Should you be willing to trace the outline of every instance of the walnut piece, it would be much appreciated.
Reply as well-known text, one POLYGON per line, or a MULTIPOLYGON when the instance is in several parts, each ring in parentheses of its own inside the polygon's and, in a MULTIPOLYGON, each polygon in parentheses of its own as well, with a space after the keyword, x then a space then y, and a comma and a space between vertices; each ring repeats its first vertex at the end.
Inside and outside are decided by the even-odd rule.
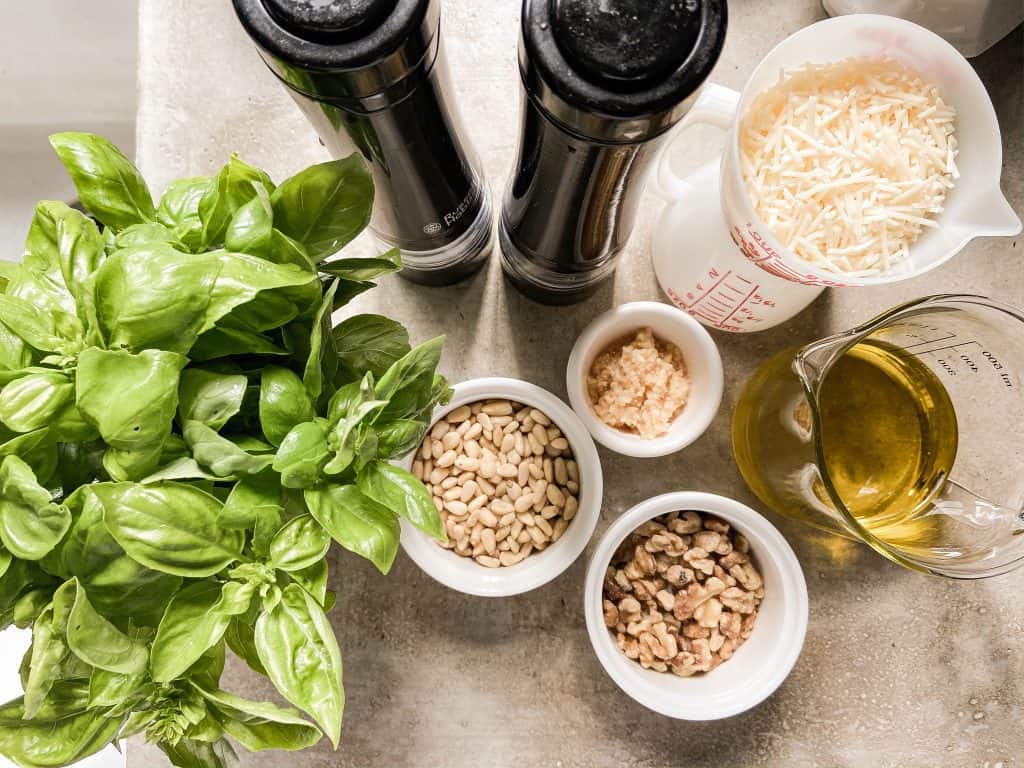
POLYGON ((764 591, 764 582, 753 561, 748 541, 725 521, 693 511, 679 511, 660 516, 639 526, 618 548, 605 573, 602 604, 605 623, 623 654, 648 669, 685 676, 709 672, 726 661, 752 633, 764 591))

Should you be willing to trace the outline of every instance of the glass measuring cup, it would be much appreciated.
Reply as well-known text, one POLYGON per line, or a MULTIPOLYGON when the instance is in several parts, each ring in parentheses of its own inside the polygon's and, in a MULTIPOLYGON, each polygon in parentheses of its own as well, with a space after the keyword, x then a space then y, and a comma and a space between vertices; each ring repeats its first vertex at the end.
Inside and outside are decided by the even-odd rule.
POLYGON ((784 350, 766 363, 746 382, 733 415, 733 449, 740 470, 751 489, 773 510, 831 532, 866 543, 891 560, 912 569, 955 578, 978 578, 1000 574, 1024 564, 1024 311, 978 295, 938 295, 903 304, 858 327, 797 349, 784 350), (893 392, 874 401, 868 395, 893 392))
POLYGON ((672 301, 705 324, 729 331, 758 331, 784 322, 811 303, 823 287, 868 286, 900 281, 922 274, 946 262, 977 236, 1016 236, 1022 224, 1000 190, 1001 144, 999 125, 988 91, 966 59, 945 40, 912 22, 881 15, 857 14, 819 21, 791 35, 773 48, 754 70, 741 92, 713 84, 706 86, 660 156, 653 187, 668 203, 652 237, 652 261, 659 284, 672 301), (826 63, 851 58, 895 58, 935 82, 946 101, 956 108, 957 165, 960 175, 935 223, 910 247, 908 257, 873 275, 835 273, 812 265, 787 249, 755 212, 741 174, 739 121, 759 94, 776 84, 782 71, 811 63, 826 63), (721 161, 687 176, 672 170, 672 158, 685 147, 688 127, 704 123, 727 132, 721 161))

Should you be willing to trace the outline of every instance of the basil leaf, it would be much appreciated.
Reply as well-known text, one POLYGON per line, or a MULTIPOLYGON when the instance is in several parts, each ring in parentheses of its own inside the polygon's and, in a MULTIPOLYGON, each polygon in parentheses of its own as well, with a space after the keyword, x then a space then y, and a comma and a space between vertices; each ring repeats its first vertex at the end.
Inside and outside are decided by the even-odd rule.
POLYGON ((407 471, 383 461, 375 461, 368 464, 359 472, 356 482, 357 486, 362 493, 410 522, 419 529, 430 536, 442 542, 447 541, 445 529, 431 496, 422 482, 407 471))
POLYGON ((377 258, 346 258, 322 262, 317 266, 320 272, 353 281, 365 281, 396 272, 402 268, 399 248, 393 248, 377 258))
POLYGON ((282 289, 299 289, 316 281, 315 274, 291 264, 278 264, 248 254, 218 251, 211 254, 220 261, 221 269, 215 283, 206 322, 201 331, 208 330, 235 308, 253 300, 260 292, 282 289))
POLYGON ((222 528, 217 521, 222 504, 215 498, 194 487, 178 483, 169 482, 154 485, 110 484, 93 485, 90 490, 98 496, 104 508, 103 518, 107 528, 126 553, 142 565, 166 573, 193 578, 201 578, 215 574, 240 557, 244 539, 243 532, 222 528))
POLYGON ((148 649, 146 644, 130 637, 122 632, 96 611, 89 601, 86 592, 74 578, 69 583, 73 585, 74 601, 69 614, 67 628, 67 643, 71 650, 81 659, 90 666, 125 675, 138 675, 145 671, 148 661, 148 649))
POLYGON ((194 177, 175 180, 168 186, 161 199, 156 212, 157 221, 173 230, 175 235, 183 245, 193 251, 199 249, 202 235, 202 222, 199 215, 199 203, 205 193, 215 185, 214 180, 207 177, 194 177))
POLYGON ((327 432, 323 424, 318 421, 308 421, 297 425, 291 429, 282 441, 273 462, 273 469, 281 474, 281 484, 287 488, 308 488, 318 481, 321 471, 331 457, 327 442, 327 432))
POLYGON ((193 255, 185 254, 164 243, 150 243, 119 251, 110 257, 96 273, 94 290, 97 316, 101 332, 109 347, 123 347, 131 350, 158 349, 182 353, 187 353, 200 332, 213 325, 208 320, 208 313, 214 293, 214 286, 223 265, 215 254, 193 255))
POLYGON ((150 484, 170 480, 202 480, 221 481, 225 479, 203 469, 193 457, 181 457, 160 468, 138 481, 143 484, 150 484))
POLYGON ((113 144, 101 137, 89 133, 68 132, 51 135, 50 142, 68 171, 78 191, 79 198, 86 209, 105 225, 117 231, 132 224, 155 219, 155 208, 146 183, 137 169, 113 144))
POLYGON ((174 352, 147 349, 135 355, 126 351, 111 351, 89 348, 79 354, 76 381, 76 403, 83 415, 95 425, 106 443, 115 448, 131 450, 160 443, 169 432, 178 401, 179 374, 187 362, 186 358, 174 352))
POLYGON ((378 444, 377 451, 377 456, 382 459, 394 459, 402 457, 414 450, 421 444, 429 425, 423 421, 402 419, 380 426, 376 427, 378 444))
POLYGON ((242 354, 252 354, 284 356, 289 353, 263 334, 250 331, 224 327, 216 327, 200 335, 188 355, 193 361, 202 362, 242 354))
MULTIPOLYGON (((31 365, 32 359, 32 354, 30 349, 22 339, 0 321, 0 371, 17 371, 31 365)), ((0 385, 7 383, 0 379, 0 385)))
POLYGON ((246 452, 211 428, 198 421, 188 421, 184 423, 183 435, 197 462, 219 477, 226 477, 245 474, 257 474, 270 467, 274 460, 272 456, 255 456, 246 452))
POLYGON ((218 431, 232 417, 240 411, 247 387, 247 378, 240 374, 233 375, 196 368, 187 368, 180 377, 178 415, 181 423, 188 421, 198 421, 218 431))
MULTIPOLYGON (((59 284, 59 290, 66 291, 69 297, 76 301, 81 301, 86 290, 85 286, 88 278, 100 265, 105 257, 102 237, 94 222, 81 213, 60 202, 44 201, 37 204, 26 242, 25 266, 46 274, 50 281, 59 284)), ((79 313, 81 321, 87 319, 79 313)))
POLYGON ((24 700, 25 714, 30 720, 38 716, 52 687, 60 681, 75 677, 88 668, 70 651, 66 636, 70 612, 74 597, 74 582, 67 582, 53 594, 53 599, 42 612, 33 627, 33 642, 29 654, 27 675, 24 681, 25 696, 24 700))
POLYGON ((228 741, 222 738, 210 743, 183 739, 174 744, 162 742, 157 745, 163 751, 173 765, 179 768, 239 768, 240 764, 236 753, 228 741))
POLYGON ((273 212, 269 194, 263 184, 255 183, 254 188, 255 196, 236 210, 227 227, 224 239, 225 245, 229 250, 264 257, 271 247, 273 227, 273 212))
POLYGON ((325 293, 312 325, 309 343, 309 352, 303 375, 303 382, 312 402, 318 401, 323 391, 324 382, 333 380, 337 364, 337 359, 331 329, 331 315, 334 295, 339 283, 336 279, 325 293))
POLYGON ((314 597, 320 605, 327 609, 327 584, 329 575, 327 561, 323 559, 303 569, 289 573, 292 580, 314 597))
POLYGON ((306 490, 304 496, 311 514, 330 535, 344 548, 369 560, 384 574, 389 571, 398 550, 400 531, 399 523, 392 511, 361 493, 354 485, 329 484, 322 487, 306 490))
POLYGON ((339 741, 344 700, 342 685, 342 662, 335 635, 322 609, 312 597, 294 583, 284 588, 280 603, 271 611, 263 613, 256 623, 255 640, 260 659, 271 681, 286 700, 310 714, 328 736, 336 749, 339 741))
POLYGON ((55 548, 70 527, 71 515, 67 507, 51 501, 50 493, 39 484, 31 467, 16 455, 7 455, 0 466, 0 537, 6 550, 16 557, 28 560, 39 560, 55 548))
POLYGON ((48 314, 27 301, 9 294, 0 294, 0 322, 30 346, 44 352, 63 352, 72 348, 69 344, 69 340, 59 335, 52 314, 48 314))
POLYGON ((11 382, 0 390, 0 420, 12 431, 21 433, 28 432, 47 426, 74 396, 75 386, 67 375, 56 373, 32 374, 11 382))
POLYGON ((373 198, 373 182, 365 165, 356 153, 348 157, 312 166, 287 179, 273 192, 272 199, 275 225, 283 233, 303 244, 310 256, 317 261, 335 253, 362 231, 369 222, 373 198))
POLYGON ((180 677, 210 648, 221 640, 233 616, 245 613, 255 591, 253 585, 228 582, 223 584, 212 581, 203 581, 186 587, 176 594, 168 605, 153 642, 150 655, 150 667, 153 680, 159 683, 167 683, 180 677))
POLYGON ((65 766, 79 761, 99 751, 115 737, 123 724, 124 718, 109 718, 100 710, 79 711, 62 717, 25 719, 25 707, 22 698, 17 698, 0 707, 0 753, 12 757, 21 765, 42 768, 65 766))
POLYGON ((260 529, 260 521, 269 518, 274 532, 279 529, 283 508, 281 504, 282 491, 279 479, 273 472, 265 472, 257 475, 251 475, 240 478, 231 491, 220 513, 219 522, 224 527, 243 530, 255 528, 260 529))
POLYGON ((321 733, 316 727, 306 721, 298 710, 280 707, 269 702, 247 700, 223 690, 208 691, 198 686, 194 686, 199 693, 212 707, 216 714, 216 718, 227 733, 252 752, 270 749, 299 750, 315 745, 321 739, 321 733))
POLYGON ((49 428, 42 428, 32 432, 21 434, 0 444, 0 458, 15 455, 22 459, 33 471, 40 484, 48 483, 57 465, 57 454, 56 445, 53 440, 49 428))
POLYGON ((225 640, 234 653, 246 663, 251 669, 259 674, 266 676, 266 671, 259 659, 255 644, 253 626, 246 622, 243 617, 233 617, 225 634, 225 640))
POLYGON ((306 270, 314 271, 316 267, 315 263, 309 256, 303 245, 274 228, 271 233, 271 238, 269 252, 269 258, 278 263, 287 263, 294 264, 306 270))
POLYGON ((274 190, 274 184, 266 173, 247 164, 233 154, 200 200, 198 208, 199 217, 202 222, 200 242, 203 247, 210 247, 222 244, 230 221, 238 209, 255 197, 257 186, 263 186, 267 192, 274 190))
POLYGON ((286 572, 300 571, 314 565, 325 557, 329 548, 331 537, 317 521, 309 515, 301 515, 290 520, 277 532, 270 544, 268 564, 286 572))
POLYGON ((381 410, 376 418, 377 422, 386 422, 401 418, 412 418, 419 414, 431 399, 436 368, 439 362, 444 340, 444 336, 435 338, 416 347, 393 364, 378 380, 375 391, 377 398, 390 401, 388 406, 381 410))
POLYGON ((174 246, 181 245, 175 233, 160 223, 146 222, 147 223, 134 224, 122 230, 114 238, 114 249, 118 250, 154 244, 166 244, 174 246))
MULTIPOLYGON (((368 400, 352 405, 348 408, 345 416, 339 419, 332 429, 328 442, 329 447, 335 450, 335 457, 323 468, 326 474, 338 474, 346 469, 356 457, 356 445, 359 439, 369 434, 373 436, 374 444, 372 454, 376 453, 376 435, 372 432, 367 432, 366 427, 360 428, 361 423, 366 420, 382 406, 386 405, 388 401, 378 400, 368 400)), ((372 392, 372 383, 365 389, 372 392)))
POLYGON ((163 442, 158 442, 144 447, 128 450, 109 448, 103 453, 102 462, 103 468, 112 480, 116 482, 122 482, 135 481, 153 474, 159 465, 164 452, 163 442))
POLYGON ((273 445, 278 446, 292 428, 302 422, 310 421, 316 414, 301 379, 292 371, 278 366, 267 366, 261 374, 259 405, 259 416, 263 434, 273 445))
POLYGON ((145 697, 149 687, 144 684, 148 658, 143 656, 143 673, 124 674, 111 672, 99 668, 93 669, 89 679, 89 687, 88 708, 112 708, 110 714, 115 715, 127 714, 145 697))
POLYGON ((395 362, 410 352, 408 333, 400 323, 380 315, 362 314, 349 317, 333 329, 332 333, 341 369, 350 379, 360 378, 368 371, 376 377, 383 375, 395 362))
POLYGON ((44 587, 28 591, 14 603, 13 618, 15 626, 22 629, 28 628, 38 619, 42 612, 50 603, 53 592, 52 588, 44 587))
POLYGON ((55 337, 61 340, 58 351, 62 354, 72 354, 81 347, 84 334, 79 312, 84 306, 77 306, 74 299, 63 284, 63 279, 57 265, 51 265, 49 273, 35 272, 23 265, 13 265, 5 296, 13 300, 20 300, 44 315, 18 319, 23 324, 44 324, 47 331, 51 330, 55 337))
POLYGON ((75 577, 86 590, 93 605, 106 615, 131 615, 137 624, 154 625, 158 622, 166 604, 182 583, 180 578, 147 568, 129 557, 108 531, 103 521, 103 506, 94 491, 98 489, 102 494, 105 485, 95 484, 83 488, 67 500, 68 506, 74 510, 72 525, 62 542, 44 561, 47 569, 65 579, 75 577))
POLYGON ((97 439, 100 435, 94 425, 87 421, 74 402, 74 385, 72 385, 72 398, 55 415, 50 426, 50 432, 53 439, 59 446, 78 443, 88 443, 97 439))

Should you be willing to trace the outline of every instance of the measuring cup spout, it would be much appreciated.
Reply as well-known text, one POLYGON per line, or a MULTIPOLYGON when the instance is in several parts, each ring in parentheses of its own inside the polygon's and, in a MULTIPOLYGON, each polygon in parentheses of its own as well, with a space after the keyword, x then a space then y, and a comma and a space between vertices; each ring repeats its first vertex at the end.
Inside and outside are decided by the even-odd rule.
POLYGON ((983 196, 970 208, 964 214, 965 228, 969 229, 973 236, 1014 236, 1022 232, 1022 224, 1019 217, 1000 190, 996 189, 992 194, 983 196))
POLYGON ((794 372, 800 377, 806 390, 814 399, 822 381, 833 364, 863 334, 856 330, 834 335, 809 344, 800 349, 795 356, 793 363, 794 372))

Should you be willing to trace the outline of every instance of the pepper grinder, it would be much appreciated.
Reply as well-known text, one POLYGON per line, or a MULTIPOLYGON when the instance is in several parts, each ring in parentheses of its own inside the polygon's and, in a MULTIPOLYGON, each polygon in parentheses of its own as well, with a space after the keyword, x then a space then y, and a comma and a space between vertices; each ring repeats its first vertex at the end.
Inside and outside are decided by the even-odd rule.
POLYGON ((455 108, 441 40, 439 2, 432 0, 233 0, 236 13, 270 70, 282 81, 335 157, 358 151, 370 168, 376 189, 370 229, 385 245, 400 248, 404 265, 401 275, 415 282, 432 285, 450 284, 472 274, 486 262, 492 246, 492 210, 478 163, 466 144, 455 108))
POLYGON ((523 293, 546 304, 570 304, 590 296, 614 271, 616 257, 628 240, 634 224, 648 167, 668 132, 685 115, 716 62, 724 42, 727 17, 726 0, 525 0, 522 11, 519 65, 522 87, 522 121, 515 171, 504 200, 499 230, 503 270, 523 293))

